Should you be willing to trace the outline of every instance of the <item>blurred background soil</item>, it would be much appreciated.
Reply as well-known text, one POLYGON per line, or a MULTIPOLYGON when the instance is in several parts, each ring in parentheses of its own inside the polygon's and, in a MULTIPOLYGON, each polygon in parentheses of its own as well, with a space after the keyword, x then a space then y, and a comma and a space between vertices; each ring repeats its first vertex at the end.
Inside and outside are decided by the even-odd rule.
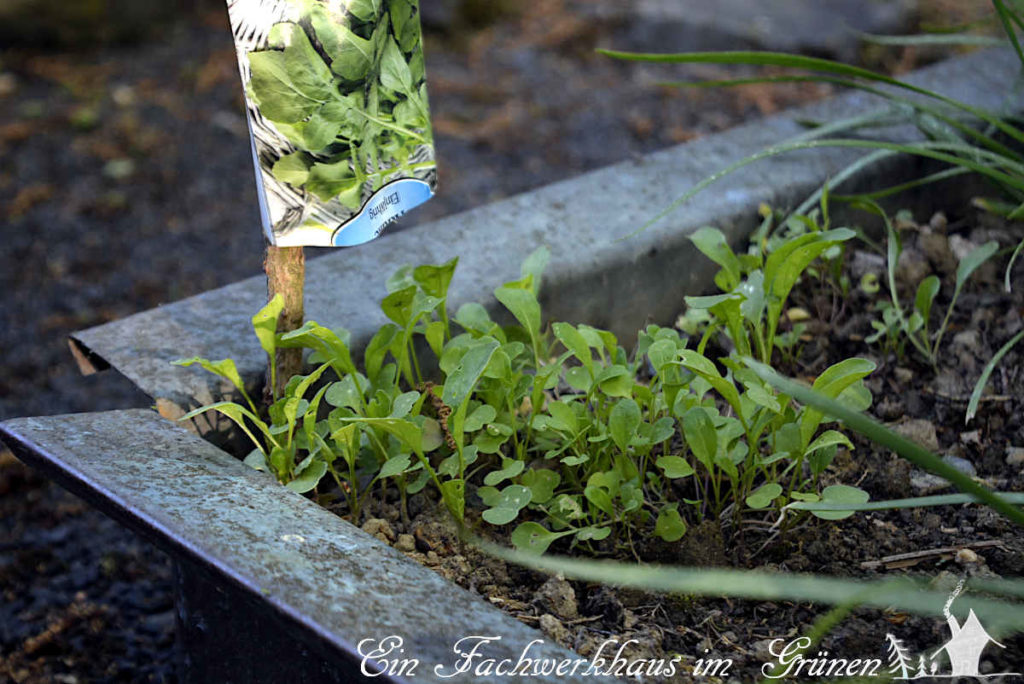
MULTIPOLYGON (((263 248, 238 73, 225 10, 220 0, 150 3, 122 0, 69 3, 58 0, 7 0, 0 10, 0 418, 149 406, 148 399, 113 372, 82 378, 66 347, 67 334, 260 273, 263 248)), ((720 78, 726 73, 709 66, 686 70, 616 62, 595 53, 595 47, 620 47, 636 37, 620 2, 609 0, 423 0, 429 84, 441 178, 440 196, 405 220, 401 229, 576 174, 682 142, 828 94, 828 89, 809 84, 707 91, 666 89, 656 83, 685 77, 720 78)), ((0 447, 0 682, 173 682, 173 571, 167 558, 79 500, 25 468, 0 447)), ((907 31, 926 23, 959 23, 973 19, 986 2, 921 1, 907 31)), ((861 62, 903 72, 940 55, 899 49, 860 51, 861 62)))

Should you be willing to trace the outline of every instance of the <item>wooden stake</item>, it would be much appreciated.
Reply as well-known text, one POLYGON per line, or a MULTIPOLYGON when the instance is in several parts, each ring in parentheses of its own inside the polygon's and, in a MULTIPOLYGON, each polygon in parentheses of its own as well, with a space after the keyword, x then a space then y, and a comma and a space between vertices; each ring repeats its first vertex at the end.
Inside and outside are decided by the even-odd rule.
MULTIPOLYGON (((277 328, 278 333, 290 332, 301 327, 304 321, 304 294, 305 260, 303 247, 283 247, 267 246, 264 265, 268 283, 268 301, 278 294, 283 297, 284 307, 277 328)), ((303 370, 303 358, 302 349, 278 349, 275 358, 277 388, 275 394, 280 398, 289 379, 303 370)), ((270 389, 270 373, 268 368, 267 390, 264 396, 269 399, 272 395, 270 389)))

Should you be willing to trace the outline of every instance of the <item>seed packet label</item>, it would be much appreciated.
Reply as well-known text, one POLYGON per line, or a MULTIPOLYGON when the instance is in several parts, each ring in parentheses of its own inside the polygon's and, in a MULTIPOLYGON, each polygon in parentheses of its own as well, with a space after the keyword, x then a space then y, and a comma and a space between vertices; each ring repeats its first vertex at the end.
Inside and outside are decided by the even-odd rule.
POLYGON ((427 93, 418 0, 227 0, 245 94, 262 219, 268 240, 276 246, 352 246, 371 240, 406 212, 430 199, 436 190, 437 174, 427 93))

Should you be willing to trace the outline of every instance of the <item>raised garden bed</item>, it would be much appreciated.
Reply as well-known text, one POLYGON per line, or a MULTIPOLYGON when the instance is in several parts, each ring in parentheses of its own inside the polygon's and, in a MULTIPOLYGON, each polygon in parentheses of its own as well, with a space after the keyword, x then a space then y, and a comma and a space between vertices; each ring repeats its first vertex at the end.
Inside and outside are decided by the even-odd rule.
MULTIPOLYGON (((405 634, 410 657, 424 663, 451 663, 450 644, 470 634, 502 635, 501 653, 519 654, 535 635, 297 496, 279 488, 221 452, 144 411, 10 422, 2 427, 14 450, 91 500, 170 547, 181 558, 183 639, 191 648, 194 679, 273 680, 273 669, 256 667, 244 676, 231 666, 241 652, 212 649, 201 635, 215 620, 255 622, 251 633, 230 621, 224 626, 238 634, 264 634, 260 621, 283 626, 317 657, 297 659, 309 668, 309 681, 343 681, 358 665, 358 640, 405 634), (237 612, 209 611, 217 599, 251 606, 237 612), (437 620, 438 613, 457 615, 466 610, 469 620, 437 620)), ((758 201, 784 202, 815 187, 850 156, 816 153, 812 163, 783 161, 763 177, 755 171, 736 180, 750 185, 710 195, 680 222, 657 227, 626 243, 609 242, 630 232, 640 217, 719 164, 709 157, 716 149, 730 160, 795 130, 790 118, 765 123, 556 186, 315 263, 309 279, 319 285, 307 305, 312 317, 326 324, 347 323, 357 348, 380 322, 373 280, 405 261, 441 260, 453 251, 468 253, 470 278, 460 278, 453 304, 472 299, 511 276, 533 241, 548 242, 556 258, 547 285, 547 310, 552 317, 610 327, 625 340, 648 319, 669 323, 678 313, 682 295, 703 290, 711 266, 678 277, 678 263, 698 263, 685 235, 705 221, 729 227, 736 243, 753 224, 758 201), (789 180, 785 188, 772 183, 772 176, 789 180), (503 230, 513 238, 494 241, 503 230)), ((259 354, 245 346, 249 314, 258 306, 261 284, 247 282, 76 336, 76 348, 85 364, 111 363, 155 397, 162 414, 171 417, 223 395, 223 388, 170 367, 168 361, 194 353, 236 358, 249 385, 258 383, 259 354)), ((926 542, 962 547, 978 541, 999 542, 987 561, 999 571, 1020 574, 1012 530, 984 517, 978 523, 990 536, 982 541, 959 520, 956 533, 930 534, 926 542)), ((976 77, 983 59, 988 74, 1001 55, 962 58, 921 76, 959 89, 958 97, 986 105, 998 89, 976 77)), ((562 613, 559 624, 596 617, 601 630, 632 629, 631 620, 643 609, 597 591, 584 597, 584 618, 562 613)), ((806 537, 828 561, 807 552, 793 556, 803 570, 849 572, 849 561, 865 559, 861 553, 845 555, 832 527, 818 527, 806 537)), ((658 647, 698 654, 717 626, 684 624, 708 604, 692 604, 657 615, 684 630, 658 647)), ((891 537, 897 516, 841 528, 846 535, 855 529, 868 547, 891 537)), ((752 641, 759 612, 776 608, 762 605, 729 610, 746 617, 747 633, 725 635, 725 643, 745 642, 752 659, 760 655, 752 641)), ((849 96, 796 115, 819 118, 865 104, 860 96, 849 96)), ((873 472, 879 489, 898 487, 879 454, 873 472)), ((751 563, 750 545, 741 544, 719 559, 751 563)), ((688 560, 706 557, 713 544, 690 546, 688 560)), ((764 559, 787 564, 787 546, 781 545, 764 559)), ((799 626, 811 613, 795 608, 786 623, 799 626)), ((962 204, 965 195, 947 194, 940 209, 962 204)), ((550 657, 570 658, 569 653, 546 645, 550 657)), ((430 681, 429 667, 417 671, 416 681, 430 681)), ((472 582, 472 573, 453 572, 454 578, 472 582)), ((500 595, 496 604, 523 600, 500 595)), ((821 307, 812 293, 806 307, 821 307)), ((897 543, 923 543, 910 535, 897 543)), ((372 531, 389 538, 379 523, 372 531)), ((570 625, 577 636, 588 627, 570 625)))

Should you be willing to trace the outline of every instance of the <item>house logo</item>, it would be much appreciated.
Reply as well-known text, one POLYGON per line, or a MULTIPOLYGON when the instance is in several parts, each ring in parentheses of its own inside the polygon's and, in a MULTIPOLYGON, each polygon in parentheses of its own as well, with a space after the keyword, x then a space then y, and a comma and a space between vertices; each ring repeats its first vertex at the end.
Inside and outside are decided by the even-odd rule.
POLYGON ((961 624, 951 612, 952 605, 963 589, 965 580, 961 579, 945 604, 943 612, 950 630, 950 638, 939 648, 929 653, 922 653, 915 658, 892 633, 886 635, 889 663, 888 673, 896 680, 909 680, 925 678, 949 678, 972 677, 983 679, 1020 675, 1014 672, 1006 672, 983 674, 979 671, 981 659, 988 648, 1005 648, 988 633, 972 608, 961 624), (943 660, 948 661, 948 671, 945 671, 943 660))

